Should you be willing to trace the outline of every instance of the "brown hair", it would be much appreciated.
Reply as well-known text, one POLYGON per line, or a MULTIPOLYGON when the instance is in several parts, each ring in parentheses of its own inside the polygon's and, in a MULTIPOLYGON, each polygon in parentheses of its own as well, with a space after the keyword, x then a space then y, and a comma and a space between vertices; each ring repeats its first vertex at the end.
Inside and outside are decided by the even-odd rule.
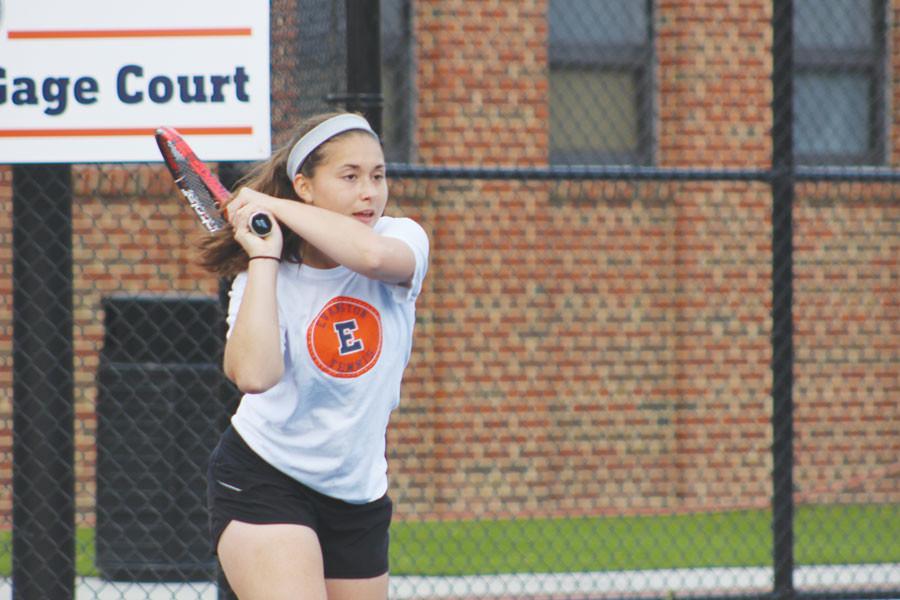
MULTIPOLYGON (((344 113, 337 112, 317 115, 302 121, 295 129, 288 142, 274 152, 269 159, 257 164, 237 182, 235 194, 244 186, 252 189, 275 197, 300 201, 286 172, 286 164, 291 150, 301 137, 318 125, 328 119, 344 113)), ((243 248, 234 239, 234 231, 230 225, 224 229, 203 239, 200 243, 200 265, 211 272, 224 277, 232 277, 247 269, 248 257, 243 248)), ((289 228, 280 225, 284 240, 281 258, 285 261, 301 264, 303 239, 289 228)), ((313 177, 316 169, 323 161, 325 157, 324 150, 330 142, 343 136, 339 134, 317 147, 304 161, 299 172, 306 177, 313 177)))

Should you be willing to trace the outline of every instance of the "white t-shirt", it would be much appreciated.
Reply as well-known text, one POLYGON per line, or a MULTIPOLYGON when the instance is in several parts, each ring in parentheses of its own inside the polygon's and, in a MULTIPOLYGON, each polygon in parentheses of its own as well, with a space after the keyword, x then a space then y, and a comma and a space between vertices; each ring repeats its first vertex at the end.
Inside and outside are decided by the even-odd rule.
MULTIPOLYGON (((386 432, 390 413, 399 403, 401 378, 410 356, 415 318, 415 305, 428 265, 429 241, 424 229, 409 218, 382 217, 373 228, 377 233, 402 240, 412 248, 416 264, 410 288, 370 279, 341 266, 331 269, 317 269, 282 261, 277 278, 277 301, 285 372, 280 382, 262 394, 244 394, 231 423, 250 447, 276 468, 318 492, 352 503, 366 503, 380 498, 387 491, 386 432)), ((229 332, 235 321, 247 281, 247 272, 239 274, 232 284, 228 314, 229 332)))

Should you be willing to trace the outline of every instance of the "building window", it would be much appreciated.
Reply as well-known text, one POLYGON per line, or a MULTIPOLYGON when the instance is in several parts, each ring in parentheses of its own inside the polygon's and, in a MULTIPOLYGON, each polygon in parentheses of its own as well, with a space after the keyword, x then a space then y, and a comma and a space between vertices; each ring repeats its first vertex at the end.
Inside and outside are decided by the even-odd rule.
POLYGON ((550 0, 548 12, 549 38, 549 75, 550 163, 555 164, 649 164, 652 159, 652 102, 651 83, 652 61, 652 2, 648 0, 550 0))
POLYGON ((381 0, 381 40, 382 62, 381 66, 382 92, 384 100, 382 116, 382 131, 387 162, 404 163, 412 161, 412 134, 414 121, 413 100, 413 53, 411 15, 411 0, 381 0))
POLYGON ((886 53, 885 49, 886 11, 884 0, 794 0, 794 148, 797 162, 805 164, 883 164, 886 159, 886 96, 885 87, 886 53))

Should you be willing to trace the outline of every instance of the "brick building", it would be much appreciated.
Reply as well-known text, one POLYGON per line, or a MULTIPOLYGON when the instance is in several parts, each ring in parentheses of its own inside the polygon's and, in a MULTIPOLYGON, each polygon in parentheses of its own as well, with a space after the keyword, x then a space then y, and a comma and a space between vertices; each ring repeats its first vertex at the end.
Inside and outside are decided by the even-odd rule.
MULTIPOLYGON (((771 493, 771 187, 763 181, 394 179, 390 211, 421 221, 432 241, 432 264, 419 305, 416 337, 401 404, 388 433, 392 485, 399 519, 666 513, 767 507, 771 493)), ((544 167, 584 162, 706 169, 767 169, 772 156, 772 8, 760 0, 639 1, 637 33, 594 39, 554 32, 549 14, 586 9, 583 1, 554 7, 553 0, 412 1, 405 32, 411 59, 405 90, 387 89, 386 139, 403 147, 399 159, 429 165, 544 167), (613 118, 609 108, 624 98, 630 104, 613 118), (611 87, 624 72, 634 86, 611 87), (597 78, 592 90, 577 78, 597 78), (595 90, 618 90, 606 99, 595 90)), ((900 501, 900 278, 897 185, 857 182, 807 182, 798 186, 794 213, 795 435, 797 499, 803 503, 900 501)), ((100 298, 115 293, 217 293, 218 282, 194 266, 194 243, 201 234, 158 165, 75 165, 74 176, 76 463, 79 522, 92 523, 95 487, 96 371, 103 338, 100 298)), ((872 48, 842 73, 873 73, 866 89, 877 90, 861 140, 818 139, 816 126, 798 130, 798 159, 816 165, 826 159, 884 167, 895 166, 898 3, 871 2, 872 48)), ((0 471, 0 516, 11 522, 12 313, 11 308, 11 167, 0 167, 0 289, 0 471)), ((306 106, 295 81, 310 59, 300 52, 306 1, 272 0, 272 110, 275 142, 306 106)), ((825 36, 833 45, 796 55, 803 74, 798 96, 817 90, 816 67, 841 50, 839 36, 825 36)), ((627 3, 610 2, 610 10, 631 14, 627 3)), ((836 114, 799 105, 799 114, 836 114)))

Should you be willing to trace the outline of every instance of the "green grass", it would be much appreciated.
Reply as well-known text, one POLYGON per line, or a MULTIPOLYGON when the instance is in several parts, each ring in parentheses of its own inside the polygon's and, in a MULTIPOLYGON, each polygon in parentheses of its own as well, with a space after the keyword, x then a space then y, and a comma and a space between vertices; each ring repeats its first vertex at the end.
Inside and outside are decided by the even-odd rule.
MULTIPOLYGON (((728 513, 641 517, 414 523, 396 523, 391 527, 392 573, 446 575, 534 572, 552 572, 729 566, 767 566, 771 564, 770 511, 743 511, 728 513)), ((889 533, 900 531, 900 506, 876 506, 798 507, 795 526, 795 559, 798 564, 823 564, 900 562, 900 547, 889 533)))
MULTIPOLYGON (((738 512, 668 516, 559 519, 494 520, 415 523, 397 522, 391 528, 391 563, 393 574, 448 575, 532 572, 554 572, 726 566, 768 566, 771 562, 770 511, 744 511, 738 512)), ((900 547, 893 539, 893 532, 900 531, 900 506, 890 505, 798 507, 795 528, 795 559, 799 565, 824 564, 900 562, 900 547)), ((94 529, 82 528, 77 531, 77 573, 94 577, 94 529)), ((0 537, 0 575, 7 576, 11 573, 11 532, 1 532, 0 537)))
MULTIPOLYGON (((94 543, 94 528, 79 528, 76 533, 76 572, 82 576, 97 576, 98 573, 94 565, 95 548, 94 543)), ((11 575, 12 569, 11 565, 12 557, 12 534, 8 531, 0 532, 0 576, 7 577, 11 575)))

